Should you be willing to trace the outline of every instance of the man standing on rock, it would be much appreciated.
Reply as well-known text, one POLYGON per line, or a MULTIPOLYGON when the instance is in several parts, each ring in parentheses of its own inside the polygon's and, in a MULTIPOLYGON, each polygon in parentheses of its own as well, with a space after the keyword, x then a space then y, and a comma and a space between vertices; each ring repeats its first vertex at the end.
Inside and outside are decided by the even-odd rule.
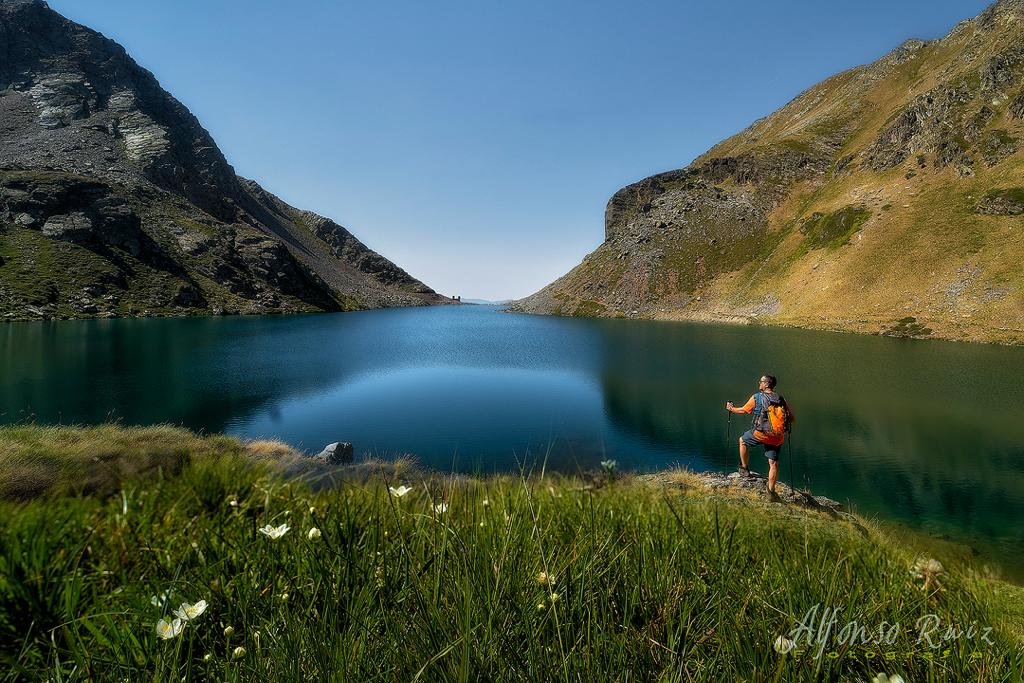
POLYGON ((777 499, 776 485, 778 477, 778 461, 785 435, 795 418, 783 396, 775 391, 776 376, 765 374, 760 377, 758 392, 750 397, 746 404, 738 408, 731 402, 726 402, 726 411, 737 414, 754 414, 751 428, 739 438, 740 473, 749 477, 748 447, 763 446, 765 455, 769 462, 769 472, 767 488, 769 494, 773 499, 777 499))

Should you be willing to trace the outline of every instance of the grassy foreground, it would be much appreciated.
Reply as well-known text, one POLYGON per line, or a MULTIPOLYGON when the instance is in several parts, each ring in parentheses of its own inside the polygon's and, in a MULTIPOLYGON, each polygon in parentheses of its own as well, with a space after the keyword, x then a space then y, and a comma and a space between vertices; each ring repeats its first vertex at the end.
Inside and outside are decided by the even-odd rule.
POLYGON ((907 681, 1019 681, 1023 671, 1021 590, 982 578, 955 564, 912 571, 917 554, 869 524, 665 485, 688 477, 593 479, 541 476, 470 479, 419 472, 408 463, 365 465, 332 473, 331 487, 297 464, 287 447, 268 442, 246 443, 169 428, 44 428, 0 428, 0 675, 9 680, 257 680, 434 681, 463 680, 870 681, 877 673, 900 674, 907 681), (817 604, 816 633, 828 607, 839 612, 825 642, 792 631, 817 604), (921 643, 919 619, 942 620, 921 643), (853 619, 864 628, 854 639, 843 627, 853 619), (182 603, 193 618, 174 624, 182 603), (403 496, 388 491, 408 484, 403 496))

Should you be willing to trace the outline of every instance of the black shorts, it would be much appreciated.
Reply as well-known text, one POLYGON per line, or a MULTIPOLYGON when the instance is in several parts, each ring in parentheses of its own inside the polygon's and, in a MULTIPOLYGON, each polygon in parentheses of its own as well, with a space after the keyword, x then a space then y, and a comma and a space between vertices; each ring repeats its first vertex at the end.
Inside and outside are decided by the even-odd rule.
POLYGON ((781 445, 771 445, 758 440, 753 434, 752 430, 748 430, 741 437, 743 441, 748 447, 764 446, 764 454, 767 459, 773 461, 778 461, 780 453, 781 445))

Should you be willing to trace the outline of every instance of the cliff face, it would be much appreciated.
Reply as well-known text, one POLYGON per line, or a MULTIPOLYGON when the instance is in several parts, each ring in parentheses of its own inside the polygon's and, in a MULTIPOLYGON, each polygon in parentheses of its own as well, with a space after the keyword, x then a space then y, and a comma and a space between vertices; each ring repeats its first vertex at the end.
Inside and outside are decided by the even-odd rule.
POLYGON ((446 300, 391 262, 367 248, 346 230, 328 219, 291 207, 250 181, 239 178, 197 119, 116 43, 60 16, 39 0, 1 0, 0 5, 0 314, 7 318, 60 317, 237 312, 249 313, 331 310, 438 303, 446 300))
POLYGON ((607 203, 604 242, 572 271, 514 307, 525 312, 650 318, 751 321, 873 333, 1024 343, 1024 223, 1024 156, 1020 153, 1024 125, 1024 1, 1003 0, 935 42, 911 40, 873 64, 848 70, 812 87, 778 111, 712 148, 684 169, 652 176, 618 191, 607 203))

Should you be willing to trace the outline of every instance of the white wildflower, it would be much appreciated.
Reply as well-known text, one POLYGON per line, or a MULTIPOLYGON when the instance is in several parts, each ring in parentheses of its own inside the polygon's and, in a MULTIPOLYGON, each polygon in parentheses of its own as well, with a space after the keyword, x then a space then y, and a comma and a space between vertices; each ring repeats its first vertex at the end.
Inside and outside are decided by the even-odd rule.
POLYGON ((903 677, 898 674, 894 674, 888 677, 885 673, 880 673, 872 678, 872 683, 905 683, 903 677))
POLYGON ((936 576, 944 572, 944 567, 939 561, 934 559, 921 557, 916 560, 911 570, 911 574, 919 578, 924 578, 929 575, 936 576))
POLYGON ((320 530, 317 527, 313 527, 308 530, 307 536, 309 540, 317 540, 321 538, 322 534, 320 530))
POLYGON ((194 604, 182 603, 178 609, 174 610, 174 614, 184 622, 194 620, 204 612, 208 606, 206 600, 201 600, 194 604))
POLYGON ((796 644, 794 641, 782 636, 778 636, 774 642, 774 647, 775 651, 781 654, 787 654, 794 649, 796 644))
POLYGON ((233 635, 235 631, 234 627, 229 625, 230 626, 225 627, 223 633, 225 637, 229 637, 233 635))
POLYGON ((164 640, 171 639, 179 635, 185 626, 185 622, 181 618, 177 618, 170 622, 160 618, 156 625, 156 632, 159 637, 164 640))
POLYGON ((923 588, 926 590, 934 584, 938 585, 940 577, 944 574, 944 566, 937 560, 929 558, 920 557, 915 562, 910 571, 911 575, 924 581, 923 588))
POLYGON ((443 501, 433 506, 434 511, 439 514, 443 514, 448 508, 448 504, 443 501))
POLYGON ((489 499, 485 498, 482 502, 482 506, 485 507, 489 507, 490 505, 490 503, 489 499))
POLYGON ((257 530, 272 539, 278 539, 288 532, 290 528, 287 524, 282 524, 276 527, 267 524, 266 526, 257 530))
POLYGON ((413 490, 412 488, 404 485, 402 485, 397 488, 389 485, 389 490, 392 496, 400 498, 408 493, 413 490))
POLYGON ((239 646, 234 649, 232 654, 234 659, 240 659, 245 656, 246 652, 244 647, 239 646))
POLYGON ((545 586, 554 586, 555 582, 555 576, 543 571, 537 575, 536 579, 539 584, 545 586))

